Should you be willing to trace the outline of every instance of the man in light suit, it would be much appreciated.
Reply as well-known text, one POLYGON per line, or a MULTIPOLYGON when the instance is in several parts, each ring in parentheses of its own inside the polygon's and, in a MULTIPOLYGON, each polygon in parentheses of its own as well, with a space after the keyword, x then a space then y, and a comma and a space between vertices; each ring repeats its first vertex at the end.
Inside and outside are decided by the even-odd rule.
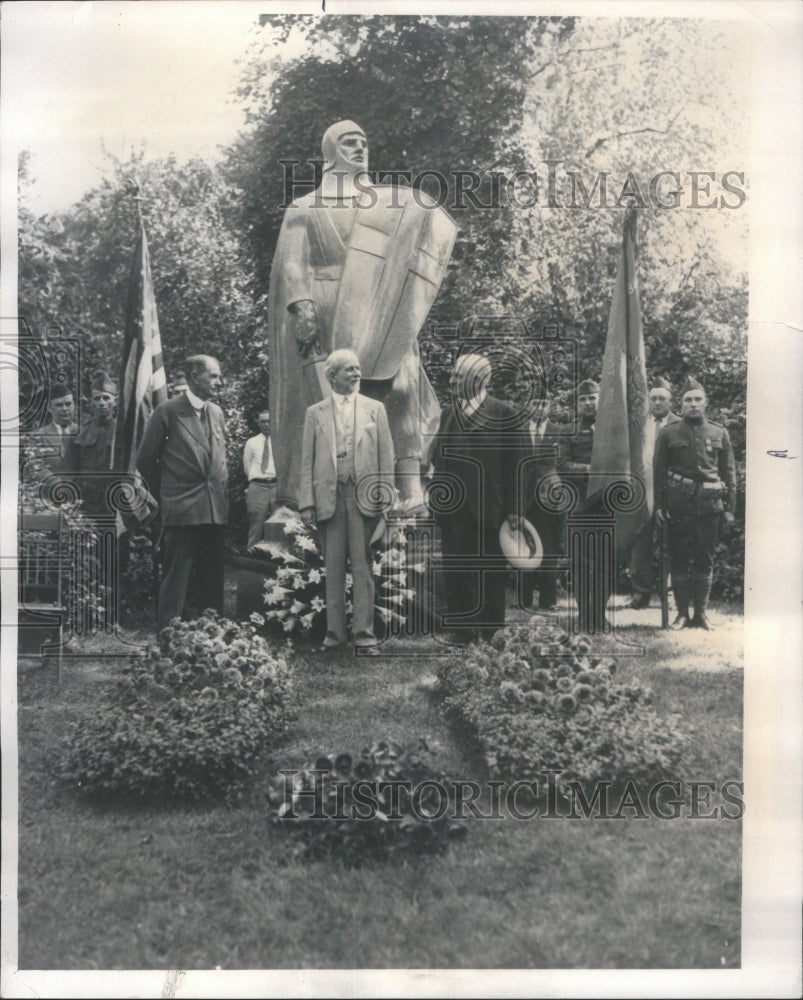
POLYGON ((353 584, 353 630, 356 647, 371 648, 378 644, 373 630, 374 608, 374 585, 369 544, 380 518, 393 502, 394 451, 384 404, 359 394, 361 371, 359 359, 353 351, 342 349, 331 352, 325 363, 325 373, 332 390, 331 396, 307 408, 304 423, 299 496, 301 518, 309 526, 317 524, 326 570, 327 633, 323 644, 325 649, 334 649, 346 642, 345 592, 346 564, 350 562, 353 584))
POLYGON ((188 581, 194 563, 202 570, 197 575, 202 606, 223 611, 224 575, 224 537, 228 514, 226 436, 223 412, 212 400, 221 385, 221 370, 216 359, 202 354, 187 359, 185 366, 188 385, 186 393, 174 396, 156 408, 149 420, 137 453, 137 466, 153 495, 159 499, 162 524, 162 577, 159 594, 157 627, 159 632, 175 617, 180 617, 184 610, 188 581))
POLYGON ((74 398, 72 390, 67 386, 59 386, 51 391, 49 410, 51 421, 35 432, 35 443, 47 453, 42 456, 43 464, 51 471, 59 471, 63 469, 69 441, 78 433, 78 427, 74 420, 74 398))
MULTIPOLYGON (((632 545, 630 557, 630 575, 633 595, 629 607, 635 610, 641 610, 649 607, 654 581, 653 556, 654 552, 653 536, 655 520, 653 515, 637 535, 632 545)), ((679 417, 671 411, 671 384, 664 378, 656 377, 649 392, 649 403, 650 415, 647 429, 652 442, 652 452, 654 453, 659 431, 664 427, 679 421, 679 417)))

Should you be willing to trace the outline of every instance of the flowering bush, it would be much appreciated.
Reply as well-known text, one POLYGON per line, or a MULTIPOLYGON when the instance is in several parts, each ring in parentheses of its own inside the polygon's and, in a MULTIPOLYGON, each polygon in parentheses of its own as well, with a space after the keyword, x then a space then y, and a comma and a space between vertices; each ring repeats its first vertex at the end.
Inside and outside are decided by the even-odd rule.
MULTIPOLYGON (((323 557, 314 534, 294 511, 286 510, 282 517, 284 538, 282 542, 262 541, 258 547, 274 562, 275 575, 265 582, 265 621, 280 624, 285 632, 305 634, 325 623, 325 569, 323 557)), ((394 530, 385 548, 375 550, 373 569, 376 586, 375 611, 385 624, 404 620, 406 603, 415 597, 415 590, 411 585, 410 575, 424 573, 424 563, 408 560, 398 522, 394 522, 394 530)), ((348 626, 352 613, 352 577, 346 574, 346 609, 348 626)))
POLYGON ((447 708, 466 724, 478 741, 491 772, 510 779, 537 780, 548 768, 560 771, 559 788, 571 780, 586 783, 602 780, 651 784, 672 774, 689 741, 678 716, 660 717, 651 707, 652 693, 637 682, 627 685, 615 682, 616 661, 590 656, 591 645, 587 637, 571 637, 557 627, 501 629, 489 644, 477 644, 441 662, 438 672, 438 690, 447 708))
POLYGON ((249 781, 261 750, 287 732, 293 708, 292 671, 285 655, 268 645, 251 624, 236 624, 209 612, 189 623, 176 620, 161 635, 161 648, 152 647, 130 659, 106 712, 97 719, 74 725, 68 736, 64 778, 88 794, 110 794, 143 799, 165 795, 194 799, 212 794, 236 792, 249 781))
POLYGON ((278 774, 267 789, 271 822, 300 835, 297 850, 308 858, 334 856, 348 866, 358 866, 367 859, 384 860, 397 855, 439 852, 445 849, 449 841, 466 833, 465 822, 455 818, 454 802, 447 801, 442 791, 451 787, 437 768, 434 749, 423 738, 404 746, 393 743, 379 742, 356 753, 323 754, 313 763, 291 773, 278 774))

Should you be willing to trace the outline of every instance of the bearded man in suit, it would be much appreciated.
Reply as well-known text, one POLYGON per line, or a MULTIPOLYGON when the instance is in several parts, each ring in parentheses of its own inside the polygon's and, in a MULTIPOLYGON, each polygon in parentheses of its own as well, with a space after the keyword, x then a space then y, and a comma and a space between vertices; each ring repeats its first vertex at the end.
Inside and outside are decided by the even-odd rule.
POLYGON ((197 355, 187 359, 185 365, 188 387, 186 393, 175 395, 155 409, 148 422, 137 453, 137 466, 153 495, 159 500, 162 525, 162 577, 159 594, 157 628, 159 632, 175 617, 181 617, 184 610, 188 581, 194 564, 203 570, 197 574, 199 594, 202 605, 222 612, 224 589, 225 526, 228 520, 226 441, 225 421, 221 408, 211 399, 220 388, 222 377, 218 361, 211 356, 197 355))
POLYGON ((431 507, 440 530, 442 553, 444 557, 445 605, 455 627, 450 637, 461 644, 479 637, 490 638, 497 629, 504 626, 507 567, 499 542, 499 530, 506 517, 512 531, 520 530, 519 470, 526 458, 521 416, 509 404, 487 393, 492 367, 485 356, 470 354, 459 357, 450 381, 453 403, 442 410, 439 429, 434 442, 432 461, 434 470, 429 494, 431 507))
POLYGON ((357 355, 347 348, 330 353, 325 363, 325 374, 332 390, 330 396, 307 408, 304 421, 298 509, 305 524, 317 527, 325 562, 327 630, 323 645, 326 650, 336 648, 346 642, 345 591, 346 566, 350 563, 353 582, 353 632, 357 648, 371 649, 378 644, 374 632, 374 588, 370 543, 384 510, 391 506, 393 497, 394 449, 384 404, 359 394, 361 367, 357 355))

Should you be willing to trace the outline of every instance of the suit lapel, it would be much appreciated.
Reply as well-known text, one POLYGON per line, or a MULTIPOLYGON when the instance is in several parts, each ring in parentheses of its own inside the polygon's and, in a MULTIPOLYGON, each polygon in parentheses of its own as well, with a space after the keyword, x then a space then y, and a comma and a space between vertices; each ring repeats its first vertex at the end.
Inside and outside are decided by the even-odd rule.
POLYGON ((336 436, 335 423, 334 396, 332 394, 318 405, 317 419, 329 447, 332 462, 334 469, 337 469, 336 436))
MULTIPOLYGON (((211 454, 211 443, 207 437, 204 425, 197 415, 192 405, 186 397, 182 397, 182 404, 177 412, 177 416, 180 422, 188 433, 201 448, 206 455, 211 454)), ((210 427, 211 425, 211 413, 210 415, 210 427)))
POLYGON ((358 394, 356 399, 354 423, 354 443, 355 453, 368 422, 368 409, 366 399, 358 394))

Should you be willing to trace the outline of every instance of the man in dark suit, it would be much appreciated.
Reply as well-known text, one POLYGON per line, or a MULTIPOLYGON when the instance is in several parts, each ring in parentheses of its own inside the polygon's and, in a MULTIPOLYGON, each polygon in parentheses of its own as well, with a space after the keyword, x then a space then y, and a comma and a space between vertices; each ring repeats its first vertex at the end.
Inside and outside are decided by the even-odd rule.
POLYGON ((459 619, 445 624, 454 626, 453 640, 466 643, 478 636, 488 638, 504 624, 507 568, 499 543, 499 530, 506 516, 512 531, 520 528, 519 469, 525 458, 521 418, 510 405, 487 394, 491 364, 484 356, 471 354, 459 357, 450 382, 453 403, 443 409, 432 455, 434 470, 428 498, 440 532, 444 564, 444 598, 448 614, 459 619))
POLYGON ((201 605, 223 611, 224 577, 224 537, 228 514, 226 436, 223 412, 212 400, 221 385, 221 370, 216 359, 202 354, 187 359, 185 367, 189 389, 159 405, 150 417, 137 453, 137 466, 153 495, 159 499, 162 527, 162 577, 159 594, 157 627, 159 632, 175 617, 180 617, 184 610, 188 581, 194 564, 199 567, 198 586, 201 605))
POLYGON ((53 389, 50 396, 49 414, 51 418, 50 422, 36 431, 34 439, 35 444, 42 449, 42 462, 52 472, 61 471, 64 467, 64 460, 66 456, 68 442, 78 433, 78 427, 74 420, 74 398, 72 390, 67 386, 61 386, 53 389))
POLYGON ((548 420, 550 401, 545 399, 540 401, 529 424, 531 451, 525 467, 525 515, 537 532, 542 542, 546 566, 537 570, 523 571, 521 581, 521 604, 524 609, 530 608, 536 587, 539 592, 539 611, 552 611, 556 606, 558 569, 552 564, 563 548, 563 521, 561 514, 549 509, 544 493, 548 493, 550 484, 557 481, 556 461, 559 427, 548 420))
POLYGON ((384 404, 359 394, 361 368, 357 354, 347 349, 332 351, 325 363, 325 373, 332 389, 330 396, 306 409, 304 424, 299 493, 299 510, 305 524, 317 526, 325 561, 327 630, 323 648, 332 649, 342 645, 346 638, 345 595, 346 567, 350 564, 353 581, 353 631, 357 648, 371 649, 377 645, 374 629, 374 586, 370 545, 379 518, 392 502, 394 466, 394 450, 384 404))
MULTIPOLYGON (((635 537, 630 554, 630 573, 632 589, 632 598, 629 608, 639 610, 649 607, 654 581, 653 557, 654 553, 654 515, 635 537)), ((652 443, 653 455, 659 432, 663 427, 676 422, 680 419, 671 409, 671 385, 665 378, 657 377, 654 381, 649 393, 649 401, 650 415, 648 429, 652 443)))

